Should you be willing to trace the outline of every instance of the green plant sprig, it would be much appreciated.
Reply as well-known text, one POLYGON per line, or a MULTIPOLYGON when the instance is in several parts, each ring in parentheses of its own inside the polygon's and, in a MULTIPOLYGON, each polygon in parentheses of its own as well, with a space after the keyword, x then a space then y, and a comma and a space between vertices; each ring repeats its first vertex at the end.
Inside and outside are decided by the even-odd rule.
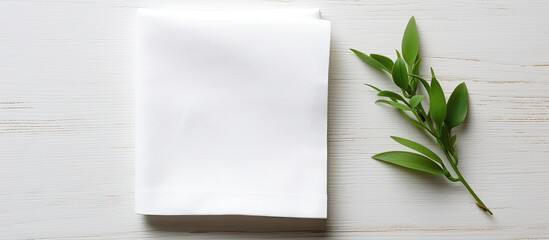
POLYGON ((447 102, 443 91, 433 69, 430 69, 431 77, 430 83, 419 74, 421 59, 419 52, 419 37, 414 16, 410 18, 405 30, 402 41, 402 55, 397 49, 396 53, 397 57, 395 61, 385 56, 377 54, 368 55, 355 49, 350 49, 364 62, 391 75, 394 84, 400 89, 400 93, 388 90, 384 90, 369 84, 364 84, 378 91, 377 95, 383 98, 375 103, 384 103, 397 109, 407 121, 416 127, 428 132, 444 154, 455 176, 450 173, 447 166, 438 155, 428 148, 421 144, 404 138, 394 136, 390 137, 397 142, 417 152, 417 153, 402 151, 392 151, 376 154, 371 158, 403 167, 437 175, 443 175, 452 182, 461 182, 476 201, 477 206, 491 215, 493 215, 492 211, 487 207, 469 185, 458 168, 459 158, 455 146, 457 136, 451 132, 465 120, 468 110, 468 90, 465 83, 461 83, 455 88, 447 102), (425 96, 417 93, 421 85, 429 99, 428 112, 423 105, 425 96))

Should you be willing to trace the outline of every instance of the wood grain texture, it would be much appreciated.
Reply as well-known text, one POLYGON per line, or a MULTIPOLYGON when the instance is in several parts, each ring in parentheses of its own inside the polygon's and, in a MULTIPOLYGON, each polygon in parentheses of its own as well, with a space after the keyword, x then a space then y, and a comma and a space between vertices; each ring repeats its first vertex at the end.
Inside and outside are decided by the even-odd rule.
POLYGON ((417 1, 345 0, 299 1, 288 0, 262 1, 148 1, 116 0, 112 1, 0 0, 0 179, 0 239, 238 239, 319 237, 337 239, 515 239, 549 239, 549 48, 547 44, 549 37, 549 1, 417 1), (333 21, 329 101, 329 217, 328 221, 228 216, 204 217, 145 218, 133 213, 133 121, 134 13, 138 7, 162 8, 187 7, 219 8, 226 7, 259 8, 322 8, 323 18, 333 21), (462 186, 439 178, 409 172, 370 159, 371 155, 385 150, 401 148, 388 137, 393 134, 429 142, 421 133, 406 125, 396 112, 373 103, 375 95, 361 83, 368 82, 384 87, 390 86, 386 76, 363 65, 347 48, 392 55, 400 45, 401 34, 410 15, 416 15, 425 66, 434 66, 444 89, 449 90, 464 80, 469 87, 471 106, 468 122, 460 129, 458 143, 462 172, 496 216, 489 217, 474 206, 474 201, 462 186))

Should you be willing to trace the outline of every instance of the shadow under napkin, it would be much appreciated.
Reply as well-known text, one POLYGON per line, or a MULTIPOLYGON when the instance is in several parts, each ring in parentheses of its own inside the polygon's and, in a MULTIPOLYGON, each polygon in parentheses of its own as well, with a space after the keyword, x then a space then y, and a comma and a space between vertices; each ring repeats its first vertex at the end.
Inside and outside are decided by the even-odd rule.
POLYGON ((326 219, 321 219, 289 218, 277 217, 244 216, 238 215, 204 216, 150 216, 144 216, 147 223, 150 227, 160 231, 183 232, 322 232, 326 231, 326 219))

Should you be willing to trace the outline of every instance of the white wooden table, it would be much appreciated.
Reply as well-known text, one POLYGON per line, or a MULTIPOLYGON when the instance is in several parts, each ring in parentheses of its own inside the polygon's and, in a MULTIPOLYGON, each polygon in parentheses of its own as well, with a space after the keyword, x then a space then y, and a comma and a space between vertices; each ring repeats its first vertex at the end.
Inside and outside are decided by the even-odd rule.
POLYGON ((116 0, 112 1, 2 0, 0 8, 0 239, 235 239, 323 237, 337 239, 391 238, 400 239, 549 239, 549 9, 549 1, 342 1, 215 1, 146 1, 116 0), (139 7, 164 8, 178 7, 321 8, 324 18, 333 21, 329 113, 329 217, 328 221, 250 217, 195 217, 147 218, 133 213, 133 122, 134 12, 139 7), (405 24, 411 15, 415 15, 418 23, 425 66, 431 65, 436 69, 444 89, 448 91, 464 80, 469 87, 471 104, 468 122, 460 131, 458 141, 462 172, 496 216, 490 217, 475 207, 474 201, 460 184, 453 184, 444 179, 414 173, 372 160, 370 156, 381 151, 401 148, 388 137, 398 135, 414 139, 424 138, 421 133, 406 125, 396 112, 374 104, 375 94, 361 83, 370 82, 383 87, 391 86, 385 76, 363 65, 347 48, 353 48, 390 55, 398 47, 405 24))

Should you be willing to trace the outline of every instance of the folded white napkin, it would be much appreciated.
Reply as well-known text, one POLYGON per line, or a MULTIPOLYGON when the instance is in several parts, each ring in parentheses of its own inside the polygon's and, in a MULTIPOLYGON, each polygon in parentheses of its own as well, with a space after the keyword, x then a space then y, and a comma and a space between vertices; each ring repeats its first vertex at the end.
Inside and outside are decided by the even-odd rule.
POLYGON ((317 9, 302 10, 190 10, 178 11, 138 10, 138 24, 136 105, 136 213, 155 215, 219 215, 224 214, 314 218, 327 218, 327 96, 330 30, 330 22, 321 20, 317 9))

